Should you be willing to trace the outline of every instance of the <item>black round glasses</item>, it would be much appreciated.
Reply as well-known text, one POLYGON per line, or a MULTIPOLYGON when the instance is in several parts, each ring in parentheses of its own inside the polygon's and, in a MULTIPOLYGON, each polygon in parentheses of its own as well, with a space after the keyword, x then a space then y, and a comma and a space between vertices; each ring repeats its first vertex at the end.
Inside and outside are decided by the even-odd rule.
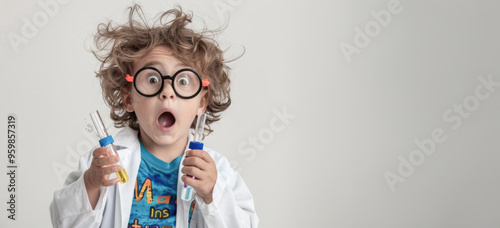
POLYGON ((172 76, 166 75, 162 75, 160 71, 153 67, 142 67, 133 77, 127 74, 125 79, 129 82, 133 82, 136 91, 143 96, 148 97, 152 97, 160 94, 164 87, 165 79, 171 80, 171 84, 174 91, 177 96, 184 99, 190 99, 198 95, 202 88, 203 87, 207 87, 210 83, 206 77, 202 82, 201 76, 193 70, 188 68, 181 69, 172 76))

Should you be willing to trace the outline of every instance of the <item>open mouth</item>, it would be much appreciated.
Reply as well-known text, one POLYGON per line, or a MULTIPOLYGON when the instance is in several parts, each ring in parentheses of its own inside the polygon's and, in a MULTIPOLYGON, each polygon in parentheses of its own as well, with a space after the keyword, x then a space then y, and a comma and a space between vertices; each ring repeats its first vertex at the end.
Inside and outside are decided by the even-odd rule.
POLYGON ((165 128, 171 127, 175 122, 175 118, 172 113, 168 112, 164 112, 159 116, 158 121, 159 125, 165 128))

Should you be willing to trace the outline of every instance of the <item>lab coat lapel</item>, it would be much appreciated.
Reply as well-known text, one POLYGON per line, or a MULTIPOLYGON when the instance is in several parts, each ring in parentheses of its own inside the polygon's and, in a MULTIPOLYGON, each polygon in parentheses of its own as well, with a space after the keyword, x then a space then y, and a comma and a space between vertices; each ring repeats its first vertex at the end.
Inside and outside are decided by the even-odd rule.
POLYGON ((130 153, 126 160, 123 164, 126 168, 128 173, 129 179, 126 183, 122 184, 118 184, 116 199, 117 197, 117 210, 120 210, 120 216, 117 216, 117 219, 119 219, 123 222, 120 224, 127 224, 129 219, 132 203, 137 176, 137 174, 140 164, 141 160, 140 153, 140 146, 138 152, 130 153))
MULTIPOLYGON (((136 130, 135 133, 129 134, 123 134, 127 137, 120 137, 120 134, 117 135, 117 139, 115 145, 119 147, 117 149, 120 156, 120 159, 127 173, 129 179, 125 184, 118 183, 116 189, 116 201, 115 205, 116 210, 115 221, 116 227, 125 227, 129 220, 132 203, 138 170, 140 165, 141 159, 141 155, 140 146, 137 135, 136 130)), ((127 127, 124 131, 133 131, 133 130, 127 127)))
MULTIPOLYGON (((193 140, 193 133, 192 129, 188 135, 188 143, 186 146, 186 148, 181 160, 179 167, 178 173, 177 194, 177 208, 176 223, 176 227, 187 228, 189 223, 189 217, 188 219, 189 213, 190 205, 192 202, 185 201, 181 199, 181 194, 183 187, 183 183, 181 180, 181 178, 183 174, 181 171, 183 167, 183 162, 185 158, 186 154, 186 151, 190 150, 188 149, 189 142, 193 140)), ((193 194, 193 198, 194 200, 194 196, 193 194)))

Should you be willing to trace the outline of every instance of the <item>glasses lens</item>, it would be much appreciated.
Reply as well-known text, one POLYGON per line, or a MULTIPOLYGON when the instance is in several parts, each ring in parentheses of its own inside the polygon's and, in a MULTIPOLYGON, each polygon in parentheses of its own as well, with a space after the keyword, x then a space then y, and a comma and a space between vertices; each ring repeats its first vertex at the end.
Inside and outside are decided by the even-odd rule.
POLYGON ((189 97, 195 94, 200 89, 201 81, 200 83, 200 78, 194 72, 187 70, 183 70, 185 71, 181 71, 175 76, 174 83, 174 87, 177 93, 182 96, 185 97, 189 97))
POLYGON ((140 71, 135 81, 137 90, 146 95, 150 95, 154 94, 158 91, 159 91, 162 85, 163 81, 162 77, 161 76, 157 71, 150 69, 145 69, 141 71, 140 71))

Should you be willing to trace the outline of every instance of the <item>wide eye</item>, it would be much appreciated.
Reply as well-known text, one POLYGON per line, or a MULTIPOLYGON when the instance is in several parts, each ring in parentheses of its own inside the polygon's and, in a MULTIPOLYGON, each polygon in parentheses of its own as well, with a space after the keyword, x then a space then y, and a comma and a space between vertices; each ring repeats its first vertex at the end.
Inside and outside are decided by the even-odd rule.
POLYGON ((156 75, 151 75, 147 77, 147 82, 151 84, 156 84, 160 82, 160 78, 156 75))
POLYGON ((180 76, 177 80, 177 84, 179 85, 186 86, 190 84, 191 80, 188 76, 184 75, 180 76))

